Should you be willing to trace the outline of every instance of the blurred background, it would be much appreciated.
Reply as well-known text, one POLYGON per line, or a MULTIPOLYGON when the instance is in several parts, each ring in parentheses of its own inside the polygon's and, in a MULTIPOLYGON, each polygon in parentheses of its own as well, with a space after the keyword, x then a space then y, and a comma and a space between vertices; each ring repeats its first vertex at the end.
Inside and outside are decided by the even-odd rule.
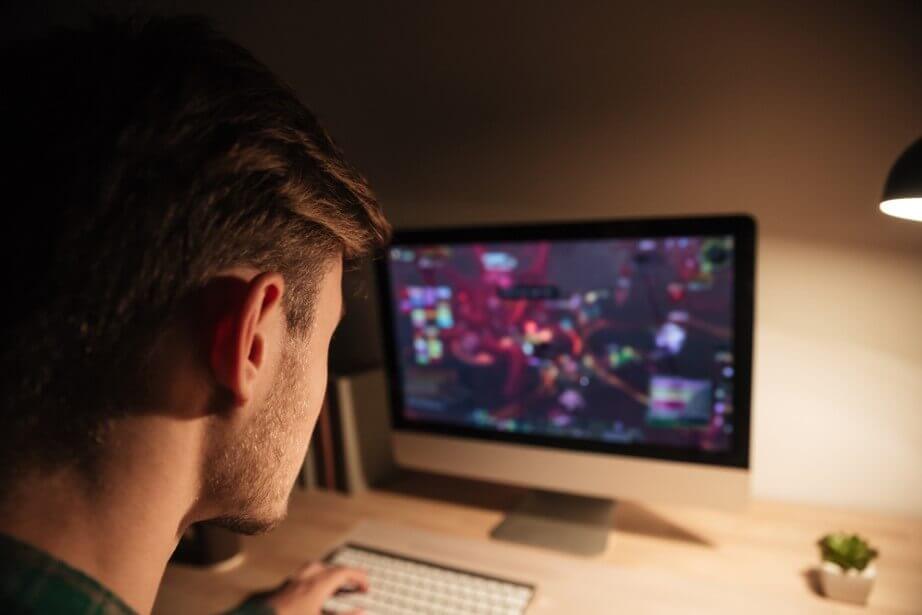
MULTIPOLYGON (((399 227, 733 212, 753 213, 760 225, 754 372, 752 484, 757 497, 922 515, 922 225, 881 215, 876 208, 887 171, 903 149, 922 134, 922 3, 916 1, 738 2, 224 2, 215 0, 182 2, 53 2, 4 8, 1 28, 5 36, 28 36, 52 25, 78 23, 89 11, 203 13, 288 81, 374 186, 392 222, 399 227)), ((366 267, 347 277, 348 316, 333 345, 333 371, 344 374, 381 364, 372 277, 366 267)))

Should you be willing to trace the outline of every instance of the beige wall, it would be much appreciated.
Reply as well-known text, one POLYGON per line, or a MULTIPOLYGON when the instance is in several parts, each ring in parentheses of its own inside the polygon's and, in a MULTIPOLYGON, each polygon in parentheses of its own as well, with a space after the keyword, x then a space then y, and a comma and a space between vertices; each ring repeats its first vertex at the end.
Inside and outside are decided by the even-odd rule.
POLYGON ((394 222, 403 225, 737 211, 751 212, 760 220, 753 440, 753 482, 757 496, 922 514, 922 225, 886 218, 875 210, 883 178, 899 151, 922 132, 922 51, 919 3, 765 3, 744 8, 681 2, 579 10, 572 2, 469 5, 464 3, 297 9, 277 15, 227 15, 227 26, 292 81, 374 182, 394 222))
POLYGON ((922 510, 922 337, 918 323, 922 301, 922 258, 836 244, 811 242, 767 236, 760 251, 757 345, 755 358, 753 487, 756 494, 770 497, 919 514, 922 510))
MULTIPOLYGON (((291 82, 375 185, 393 221, 405 225, 746 211, 759 218, 762 234, 758 265, 753 477, 757 496, 922 514, 922 225, 890 219, 876 212, 877 197, 890 164, 910 141, 922 134, 922 2, 682 2, 584 3, 560 2, 277 3, 182 3, 188 9, 203 10, 291 82)), ((364 359, 362 306, 355 305, 337 355, 355 363, 364 359)))

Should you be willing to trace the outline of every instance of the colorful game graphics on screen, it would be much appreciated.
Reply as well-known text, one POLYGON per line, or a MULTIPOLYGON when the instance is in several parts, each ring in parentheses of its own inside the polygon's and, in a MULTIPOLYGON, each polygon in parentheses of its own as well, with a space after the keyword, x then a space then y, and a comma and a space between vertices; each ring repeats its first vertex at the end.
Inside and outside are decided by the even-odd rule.
POLYGON ((402 314, 409 314, 413 329, 413 343, 416 364, 423 365, 440 362, 444 355, 444 344, 440 332, 455 326, 451 305, 452 288, 445 286, 408 286, 401 295, 400 310, 402 314))
POLYGON ((396 319, 392 324, 400 353, 406 418, 488 429, 623 443, 643 443, 682 448, 724 450, 731 444, 733 408, 733 238, 728 236, 635 239, 556 240, 394 247, 389 254, 391 293, 396 319))

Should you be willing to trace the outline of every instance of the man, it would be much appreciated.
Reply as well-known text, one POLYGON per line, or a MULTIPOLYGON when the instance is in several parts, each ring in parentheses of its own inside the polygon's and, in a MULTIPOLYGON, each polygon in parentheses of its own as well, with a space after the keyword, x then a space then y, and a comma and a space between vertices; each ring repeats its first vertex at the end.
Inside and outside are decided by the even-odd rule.
MULTIPOLYGON (((352 169, 295 95, 248 53, 194 18, 159 18, 140 21, 97 21, 88 30, 59 32, 44 40, 17 44, 4 51, 2 77, 2 246, 4 281, 0 368, 0 613, 146 613, 151 610, 165 565, 188 525, 206 520, 245 534, 267 531, 281 520, 324 395, 328 344, 342 311, 340 284, 343 264, 385 244, 390 230, 365 181, 352 169)), ((363 572, 312 564, 299 571, 280 588, 246 607, 252 612, 318 613, 324 600, 341 587, 365 588, 363 572)))

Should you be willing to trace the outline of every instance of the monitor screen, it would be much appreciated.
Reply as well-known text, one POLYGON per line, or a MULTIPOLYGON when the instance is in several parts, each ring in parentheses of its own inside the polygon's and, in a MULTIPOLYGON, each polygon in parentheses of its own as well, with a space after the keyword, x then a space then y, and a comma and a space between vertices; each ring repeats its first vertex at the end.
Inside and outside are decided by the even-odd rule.
MULTIPOLYGON (((399 233, 384 259, 390 351, 397 388, 395 415, 399 426, 533 443, 662 456, 680 459, 734 453, 736 429, 748 428, 748 355, 743 363, 746 379, 741 392, 739 352, 751 353, 751 339, 739 344, 738 246, 742 238, 730 228, 718 232, 674 233, 682 228, 652 225, 642 236, 613 231, 610 236, 577 237, 578 233, 529 228, 527 234, 466 232, 454 238, 416 232, 404 239, 399 233), (740 405, 745 406, 745 423, 739 421, 740 405)), ((751 306, 743 334, 751 336, 751 306)))

